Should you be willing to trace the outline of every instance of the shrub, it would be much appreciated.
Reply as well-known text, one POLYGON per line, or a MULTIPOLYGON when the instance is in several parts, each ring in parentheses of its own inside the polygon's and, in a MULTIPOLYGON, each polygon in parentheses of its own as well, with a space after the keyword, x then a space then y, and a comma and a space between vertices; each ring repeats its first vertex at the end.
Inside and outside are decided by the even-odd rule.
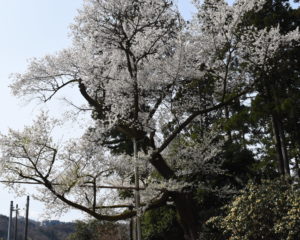
POLYGON ((267 180, 259 184, 250 183, 231 203, 226 206, 226 215, 214 217, 208 220, 207 224, 222 230, 228 240, 245 240, 278 239, 295 240, 299 239, 300 233, 300 193, 297 186, 282 179, 278 180, 267 180))

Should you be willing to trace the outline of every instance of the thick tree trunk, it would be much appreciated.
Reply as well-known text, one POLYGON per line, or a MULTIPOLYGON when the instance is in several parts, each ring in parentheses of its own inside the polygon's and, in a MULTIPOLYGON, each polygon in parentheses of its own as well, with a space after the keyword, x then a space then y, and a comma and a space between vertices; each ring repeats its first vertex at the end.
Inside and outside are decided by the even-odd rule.
POLYGON ((192 194, 190 193, 174 193, 173 196, 175 203, 177 212, 179 216, 179 222, 184 232, 184 239, 187 240, 197 240, 198 238, 198 230, 199 226, 197 224, 196 213, 195 215, 196 209, 195 210, 193 206, 195 206, 192 198, 192 194))
MULTIPOLYGON (((195 211, 195 206, 194 202, 192 198, 192 194, 187 192, 174 192, 170 194, 170 195, 174 201, 180 224, 183 230, 185 240, 195 240, 198 238, 197 227, 197 221, 195 211)), ((175 174, 171 168, 167 164, 161 155, 162 154, 154 154, 151 161, 152 164, 160 174, 162 176, 166 179, 176 178, 175 174)))

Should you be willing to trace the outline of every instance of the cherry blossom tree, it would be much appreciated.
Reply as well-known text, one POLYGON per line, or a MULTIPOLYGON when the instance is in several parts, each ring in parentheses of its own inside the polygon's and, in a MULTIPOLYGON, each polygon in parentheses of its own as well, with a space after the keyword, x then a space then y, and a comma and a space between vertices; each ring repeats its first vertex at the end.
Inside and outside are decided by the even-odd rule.
POLYGON ((259 30, 241 23, 248 11, 259 11, 265 2, 260 0, 239 0, 232 7, 224 1, 207 0, 203 3, 194 0, 198 10, 191 23, 185 23, 175 5, 169 0, 86 0, 72 26, 73 46, 58 53, 32 60, 24 74, 15 74, 11 88, 16 96, 35 98, 48 102, 60 91, 70 86, 78 86, 78 90, 86 101, 87 106, 81 108, 91 112, 93 121, 81 138, 58 145, 51 136, 51 131, 58 123, 49 119, 45 114, 41 114, 32 127, 27 127, 22 131, 11 130, 8 134, 1 136, 2 158, 2 175, 13 187, 24 180, 41 185, 40 194, 36 197, 61 210, 70 207, 77 208, 100 220, 121 220, 131 218, 137 214, 133 207, 133 199, 121 199, 119 189, 132 190, 136 188, 131 185, 134 169, 137 164, 140 170, 141 196, 141 207, 143 211, 169 203, 175 205, 186 239, 197 239, 198 224, 195 214, 192 193, 195 186, 183 179, 189 174, 202 174, 209 170, 220 173, 217 163, 211 164, 210 160, 220 151, 219 142, 214 141, 216 134, 205 128, 206 135, 195 143, 189 135, 192 123, 207 113, 214 114, 245 94, 252 91, 252 87, 260 73, 268 74, 271 59, 280 47, 295 44, 299 39, 298 29, 283 36, 277 28, 259 30), (121 147, 128 146, 132 149, 131 140, 136 140, 139 153, 138 164, 132 159, 132 151, 121 147), (171 147, 178 138, 184 139, 177 150, 172 154, 171 147))

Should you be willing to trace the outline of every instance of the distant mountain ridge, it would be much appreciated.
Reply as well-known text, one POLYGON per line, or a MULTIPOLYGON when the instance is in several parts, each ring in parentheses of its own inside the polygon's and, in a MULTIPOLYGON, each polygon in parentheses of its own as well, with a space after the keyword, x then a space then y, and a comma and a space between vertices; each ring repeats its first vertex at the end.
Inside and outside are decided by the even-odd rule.
MULTIPOLYGON (((29 220, 28 231, 28 240, 64 240, 67 236, 75 231, 75 227, 76 223, 70 222, 61 222, 57 220, 49 220, 40 222, 32 220, 29 220)), ((7 238, 8 223, 9 217, 2 215, 0 215, 0 240, 4 239, 6 240, 7 238)), ((21 217, 18 220, 17 240, 24 240, 25 219, 21 217)), ((14 229, 15 219, 13 219, 12 224, 12 239, 16 239, 14 237, 14 229)))

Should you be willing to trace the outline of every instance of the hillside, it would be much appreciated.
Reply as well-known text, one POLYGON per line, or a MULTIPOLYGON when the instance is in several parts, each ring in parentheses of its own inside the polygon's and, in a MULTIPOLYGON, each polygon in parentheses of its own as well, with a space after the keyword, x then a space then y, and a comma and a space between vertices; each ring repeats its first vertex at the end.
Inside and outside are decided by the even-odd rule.
MULTIPOLYGON (((75 223, 67 223, 54 220, 55 221, 46 221, 40 222, 32 220, 29 220, 28 237, 33 240, 63 240, 71 233, 75 231, 75 223)), ((7 239, 8 220, 7 216, 0 215, 0 238, 7 239)), ((25 218, 20 218, 18 222, 18 227, 17 240, 21 240, 24 238, 25 218)), ((14 239, 14 231, 13 232, 12 239, 14 239)), ((13 229, 14 227, 14 219, 13 221, 13 229)))

